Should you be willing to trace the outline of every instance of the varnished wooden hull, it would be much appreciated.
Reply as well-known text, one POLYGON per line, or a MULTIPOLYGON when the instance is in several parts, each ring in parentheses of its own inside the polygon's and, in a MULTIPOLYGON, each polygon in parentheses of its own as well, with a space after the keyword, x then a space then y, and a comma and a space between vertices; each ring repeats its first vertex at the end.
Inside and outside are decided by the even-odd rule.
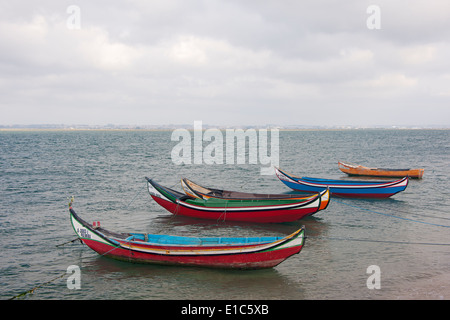
POLYGON ((420 168, 414 169, 398 169, 376 168, 372 168, 366 167, 359 165, 355 165, 342 162, 338 162, 339 169, 343 172, 349 175, 360 176, 385 177, 405 177, 421 179, 424 173, 424 169, 420 168))

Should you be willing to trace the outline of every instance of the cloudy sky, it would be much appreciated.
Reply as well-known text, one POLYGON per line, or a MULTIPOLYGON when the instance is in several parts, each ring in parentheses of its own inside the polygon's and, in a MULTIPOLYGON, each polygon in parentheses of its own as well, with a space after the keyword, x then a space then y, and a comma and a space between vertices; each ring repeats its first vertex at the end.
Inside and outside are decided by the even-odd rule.
POLYGON ((310 0, 157 0, 99 1, 72 0, 10 1, 0 0, 0 125, 25 124, 127 124, 135 125, 188 124, 198 119, 209 125, 261 125, 268 124, 291 125, 431 125, 450 126, 450 1, 446 0, 384 0, 310 0), (379 8, 379 14, 368 9, 372 4, 379 8))

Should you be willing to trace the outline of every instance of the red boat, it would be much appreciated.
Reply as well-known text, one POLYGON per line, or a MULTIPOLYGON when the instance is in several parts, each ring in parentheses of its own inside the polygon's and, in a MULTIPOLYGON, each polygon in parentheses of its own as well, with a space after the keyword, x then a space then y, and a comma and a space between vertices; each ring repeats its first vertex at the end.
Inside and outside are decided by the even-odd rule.
POLYGON ((163 186, 146 177, 149 192, 152 198, 160 205, 173 214, 205 219, 267 223, 274 223, 295 221, 314 214, 320 210, 325 209, 329 201, 329 189, 325 189, 311 197, 277 198, 261 199, 263 198, 237 199, 211 198, 205 199, 190 196, 185 194, 163 186))
POLYGON ((188 237, 154 234, 132 233, 120 233, 112 232, 100 227, 97 222, 94 226, 81 219, 75 212, 72 207, 69 207, 70 217, 74 231, 82 242, 101 255, 119 260, 138 263, 142 263, 220 268, 251 269, 269 268, 274 267, 291 256, 300 252, 303 247, 305 239, 304 227, 285 237, 241 237, 237 238, 229 237, 214 237, 210 238, 198 237, 188 237))

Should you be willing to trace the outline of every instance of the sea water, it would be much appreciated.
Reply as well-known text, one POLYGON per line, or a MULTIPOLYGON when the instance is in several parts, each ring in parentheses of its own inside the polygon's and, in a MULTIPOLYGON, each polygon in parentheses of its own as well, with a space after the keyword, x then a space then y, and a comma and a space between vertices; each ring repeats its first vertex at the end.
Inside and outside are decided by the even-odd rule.
POLYGON ((176 144, 171 138, 171 131, 122 130, 0 131, 0 298, 37 299, 241 299, 393 299, 407 297, 414 290, 418 297, 449 299, 448 293, 450 265, 450 130, 360 130, 319 130, 279 131, 279 163, 281 168, 295 175, 323 178, 350 179, 336 166, 339 160, 380 167, 420 167, 426 169, 423 179, 411 180, 405 191, 383 200, 346 199, 332 198, 327 209, 300 221, 276 224, 258 224, 191 219, 172 215, 152 200, 147 192, 145 177, 151 177, 163 185, 180 190, 180 178, 187 177, 202 185, 230 190, 266 193, 293 193, 273 175, 260 175, 261 166, 257 164, 174 164, 170 153, 176 144), (99 255, 78 241, 70 242, 76 237, 69 220, 68 201, 74 195, 73 207, 82 218, 88 221, 100 221, 103 227, 117 232, 138 232, 193 236, 284 236, 305 225, 307 237, 303 250, 272 269, 247 271, 135 264, 117 261, 99 255), (69 285, 71 267, 79 267, 79 288, 69 285), (373 276, 377 276, 378 286, 371 286, 373 276), (18 296, 34 288, 33 292, 18 296), (369 270, 380 270, 376 275, 369 270))

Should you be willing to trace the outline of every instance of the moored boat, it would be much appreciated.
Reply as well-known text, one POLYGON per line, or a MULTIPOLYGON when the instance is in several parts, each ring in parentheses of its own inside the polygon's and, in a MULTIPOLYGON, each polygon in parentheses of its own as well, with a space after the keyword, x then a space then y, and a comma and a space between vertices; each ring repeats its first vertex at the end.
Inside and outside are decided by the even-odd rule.
POLYGON ((409 181, 407 177, 401 179, 390 181, 378 181, 356 180, 342 180, 326 179, 306 177, 298 177, 287 173, 279 168, 275 168, 276 175, 284 184, 292 189, 303 192, 320 192, 327 188, 329 188, 331 196, 354 198, 387 198, 392 196, 397 193, 405 190, 409 181))
POLYGON ((255 193, 251 193, 236 191, 232 191, 226 190, 207 187, 202 186, 186 178, 181 178, 181 185, 186 194, 192 197, 197 198, 205 199, 214 198, 226 199, 231 200, 241 200, 274 199, 289 199, 308 200, 312 197, 314 197, 317 193, 314 192, 307 196, 294 193, 295 194, 273 194, 255 193))
POLYGON ((325 207, 321 206, 322 202, 328 205, 329 197, 329 192, 327 189, 305 200, 304 198, 298 199, 228 199, 214 198, 202 199, 197 197, 193 197, 163 186, 157 183, 152 179, 146 178, 149 194, 156 202, 167 210, 175 215, 181 215, 196 218, 230 221, 238 221, 268 223, 285 222, 295 221, 315 213, 325 207))
POLYGON ((341 171, 349 175, 363 176, 386 177, 405 177, 421 179, 424 173, 424 168, 406 169, 402 169, 380 168, 373 168, 367 167, 360 165, 352 164, 339 161, 338 166, 341 171))
MULTIPOLYGON (((315 192, 311 195, 307 196, 298 194, 273 194, 251 193, 242 192, 225 190, 212 188, 201 186, 186 178, 181 178, 181 185, 186 194, 192 197, 207 200, 205 199, 215 198, 227 200, 288 200, 309 201, 318 194, 315 192)), ((329 201, 329 197, 322 197, 319 210, 324 210, 328 205, 329 201)))
POLYGON ((72 227, 81 241, 93 250, 103 256, 130 262, 156 264, 239 269, 251 269, 270 268, 274 267, 291 256, 298 253, 302 250, 305 239, 305 229, 302 227, 288 236, 280 237, 190 237, 154 234, 134 233, 120 233, 108 231, 97 224, 94 226, 81 219, 70 205, 69 210, 72 227))

